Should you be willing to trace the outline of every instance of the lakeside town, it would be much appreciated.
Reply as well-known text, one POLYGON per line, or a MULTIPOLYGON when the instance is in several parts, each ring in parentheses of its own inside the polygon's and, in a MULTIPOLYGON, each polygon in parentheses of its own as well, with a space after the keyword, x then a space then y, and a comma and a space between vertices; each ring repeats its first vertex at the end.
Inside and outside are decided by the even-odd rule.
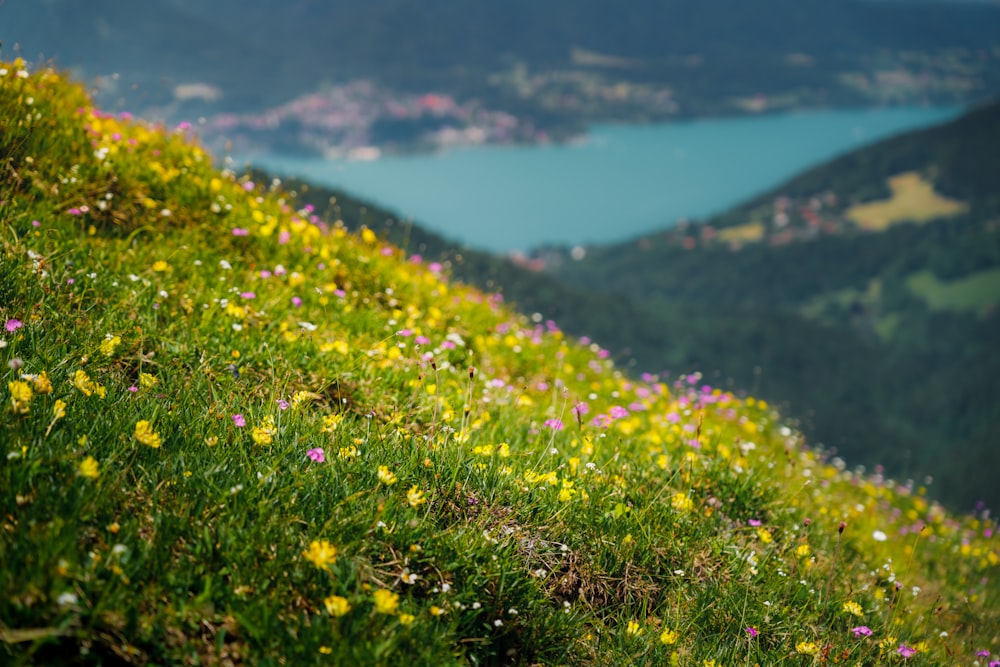
MULTIPOLYGON (((641 77, 643 63, 576 49, 567 68, 534 71, 521 61, 488 76, 481 94, 465 97, 439 90, 401 91, 367 78, 325 84, 280 105, 262 110, 224 111, 224 91, 207 83, 186 83, 174 88, 175 105, 164 116, 183 114, 191 101, 206 110, 197 130, 209 148, 220 153, 250 154, 260 152, 316 155, 332 159, 371 160, 385 153, 432 152, 461 146, 547 143, 578 138, 592 122, 660 122, 693 117, 754 114, 844 106, 881 106, 923 104, 967 104, 989 94, 988 63, 1000 59, 1000 48, 989 51, 949 50, 936 53, 884 52, 865 69, 839 72, 829 88, 803 87, 707 99, 684 87, 641 77)), ((813 68, 818 64, 807 54, 788 54, 787 68, 813 68)), ((688 78, 705 63, 693 56, 678 64, 688 78)))

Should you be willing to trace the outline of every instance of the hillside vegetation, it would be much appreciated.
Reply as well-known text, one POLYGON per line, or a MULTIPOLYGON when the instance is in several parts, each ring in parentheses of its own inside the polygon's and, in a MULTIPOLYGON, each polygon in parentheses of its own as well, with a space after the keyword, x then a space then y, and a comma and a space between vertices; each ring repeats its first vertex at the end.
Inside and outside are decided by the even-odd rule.
POLYGON ((3 400, 0 416, 0 655, 11 664, 667 664, 706 667, 761 664, 984 665, 1000 651, 1000 537, 989 514, 951 515, 917 488, 852 472, 814 451, 764 403, 709 386, 695 373, 668 385, 653 376, 629 381, 596 345, 570 340, 551 322, 531 322, 484 293, 448 281, 437 266, 406 257, 367 229, 356 235, 291 203, 278 187, 220 171, 182 129, 157 128, 94 109, 82 91, 48 70, 30 74, 19 62, 0 64, 0 351, 3 400))
MULTIPOLYGON (((640 368, 702 368, 787 408, 810 438, 835 448, 851 463, 884 464, 890 474, 935 479, 931 493, 964 510, 982 499, 996 507, 1000 497, 993 472, 1000 464, 996 433, 1000 427, 1000 358, 996 345, 1000 298, 995 274, 1000 267, 1000 159, 993 147, 1000 143, 1000 103, 976 108, 951 123, 890 138, 823 164, 718 217, 620 244, 588 248, 585 259, 573 261, 568 249, 541 252, 551 275, 569 287, 617 295, 664 322, 658 345, 634 350, 640 368)), ((629 343, 613 338, 598 339, 614 351, 629 343)))

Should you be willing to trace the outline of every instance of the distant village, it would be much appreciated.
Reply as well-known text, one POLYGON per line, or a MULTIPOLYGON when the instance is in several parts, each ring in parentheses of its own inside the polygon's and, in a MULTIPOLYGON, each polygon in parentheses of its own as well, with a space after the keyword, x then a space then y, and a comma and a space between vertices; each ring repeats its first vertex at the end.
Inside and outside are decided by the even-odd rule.
MULTIPOLYGON (((736 95, 722 99, 701 99, 675 90, 665 83, 633 81, 629 71, 641 72, 643 63, 575 49, 570 66, 564 69, 532 71, 522 62, 487 77, 488 102, 476 96, 465 99, 438 91, 401 92, 367 79, 325 85, 277 107, 259 111, 208 114, 198 126, 203 142, 218 153, 272 152, 313 155, 336 159, 373 160, 385 153, 444 150, 451 147, 490 144, 532 144, 571 139, 593 122, 660 122, 697 115, 734 115, 826 107, 837 102, 866 105, 966 103, 984 88, 983 73, 988 62, 1000 58, 1000 51, 976 53, 964 50, 948 50, 933 55, 903 52, 885 52, 869 70, 841 72, 833 90, 810 91, 806 88, 779 92, 736 95)), ((198 83, 178 86, 174 97, 179 101, 196 98, 221 108, 223 92, 198 83)), ((816 66, 807 54, 789 54, 786 65, 794 69, 816 66)), ((685 58, 683 65, 695 71, 703 64, 698 57, 685 58)))

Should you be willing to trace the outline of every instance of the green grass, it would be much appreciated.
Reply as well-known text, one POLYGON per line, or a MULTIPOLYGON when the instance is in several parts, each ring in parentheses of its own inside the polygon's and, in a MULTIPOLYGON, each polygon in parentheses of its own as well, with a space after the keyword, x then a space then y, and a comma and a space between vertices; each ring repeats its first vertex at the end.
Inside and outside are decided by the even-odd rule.
POLYGON ((494 298, 448 280, 365 231, 355 237, 336 222, 293 210, 279 188, 220 170, 182 131, 157 128, 94 111, 81 90, 50 71, 20 76, 21 63, 6 63, 0 81, 0 355, 3 397, 0 436, 0 655, 7 664, 547 664, 808 665, 826 661, 866 665, 903 663, 900 646, 916 647, 912 665, 973 664, 976 650, 1000 651, 997 524, 985 514, 953 517, 916 488, 840 469, 813 450, 764 403, 703 385, 699 377, 628 379, 599 348, 567 339, 555 326, 518 317, 494 298))
POLYGON ((912 274, 907 278, 906 285, 915 295, 925 300, 932 310, 951 310, 975 312, 997 304, 1000 299, 1000 268, 980 271, 960 279, 948 281, 940 281, 931 271, 923 271, 912 274))

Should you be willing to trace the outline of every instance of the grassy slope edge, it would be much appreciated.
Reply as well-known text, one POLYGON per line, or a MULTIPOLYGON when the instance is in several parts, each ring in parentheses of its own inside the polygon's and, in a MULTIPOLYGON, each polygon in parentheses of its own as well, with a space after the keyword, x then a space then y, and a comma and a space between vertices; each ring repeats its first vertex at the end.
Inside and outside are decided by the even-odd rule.
POLYGON ((28 74, 20 63, 0 64, 0 351, 3 400, 0 434, 0 657, 15 664, 189 663, 227 664, 601 664, 745 665, 839 661, 855 664, 974 664, 977 651, 1000 651, 997 525, 987 516, 952 516, 917 490, 838 469, 806 446, 765 404, 703 385, 695 374, 669 387, 654 377, 629 382, 599 350, 568 339, 554 326, 530 322, 481 292, 449 282, 433 267, 410 261, 368 229, 357 235, 291 207, 281 194, 213 169, 209 158, 184 135, 93 110, 82 91, 49 70, 28 74))

